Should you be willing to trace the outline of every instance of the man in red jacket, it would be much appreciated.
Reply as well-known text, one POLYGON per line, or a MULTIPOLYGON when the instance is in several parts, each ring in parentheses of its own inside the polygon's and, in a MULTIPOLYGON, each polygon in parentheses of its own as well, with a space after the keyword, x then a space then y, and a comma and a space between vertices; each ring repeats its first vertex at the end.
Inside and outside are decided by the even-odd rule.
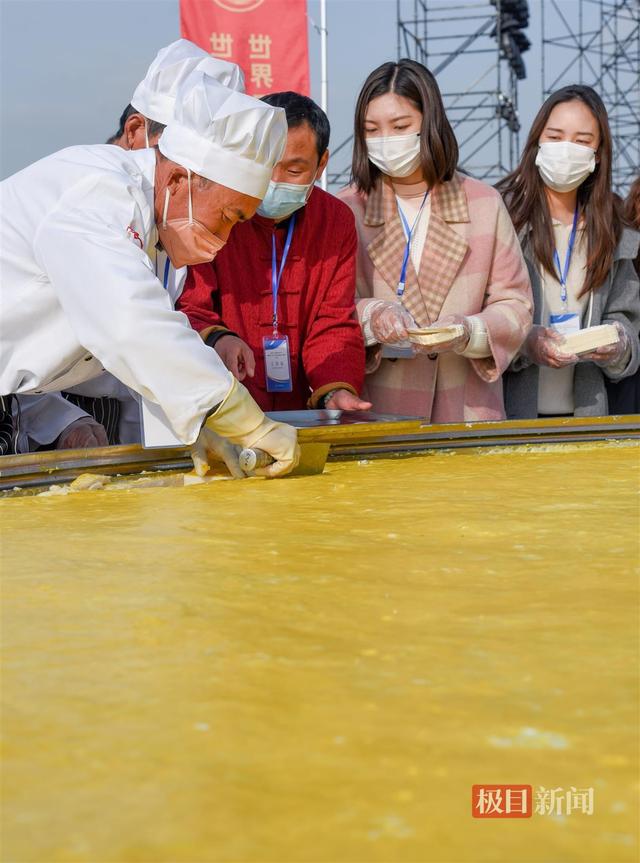
POLYGON ((328 161, 329 123, 325 113, 310 99, 291 91, 263 97, 270 105, 285 108, 288 124, 287 146, 281 161, 276 165, 266 197, 251 221, 237 225, 213 263, 192 267, 177 305, 238 380, 242 381, 263 410, 298 410, 304 407, 367 411, 372 405, 358 397, 364 378, 364 346, 354 307, 357 242, 353 214, 341 201, 313 185, 323 172, 328 161))

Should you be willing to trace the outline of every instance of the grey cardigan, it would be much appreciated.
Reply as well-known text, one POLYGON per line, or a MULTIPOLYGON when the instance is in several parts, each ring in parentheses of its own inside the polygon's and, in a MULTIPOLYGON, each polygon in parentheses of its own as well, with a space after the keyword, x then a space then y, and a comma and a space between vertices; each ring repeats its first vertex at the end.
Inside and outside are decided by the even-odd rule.
MULTIPOLYGON (((614 373, 591 362, 578 363, 575 367, 574 394, 575 416, 601 416, 609 413, 604 375, 615 382, 635 373, 640 363, 640 283, 633 264, 640 246, 640 233, 625 227, 614 255, 614 261, 605 284, 591 293, 581 323, 582 328, 618 320, 625 328, 630 338, 631 354, 625 368, 614 373)), ((521 356, 515 359, 503 379, 506 416, 510 419, 536 418, 538 414, 538 391, 539 367, 521 356)), ((542 297, 540 276, 537 264, 533 259, 526 237, 523 243, 523 253, 530 273, 534 302, 534 324, 541 324, 542 297)))

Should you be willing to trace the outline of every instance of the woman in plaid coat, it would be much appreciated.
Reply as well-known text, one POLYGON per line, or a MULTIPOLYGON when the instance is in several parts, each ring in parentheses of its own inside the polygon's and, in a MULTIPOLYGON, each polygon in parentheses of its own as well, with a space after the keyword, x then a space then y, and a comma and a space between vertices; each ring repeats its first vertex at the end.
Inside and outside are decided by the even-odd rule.
POLYGON ((377 412, 424 417, 434 423, 501 419, 505 417, 501 377, 527 335, 533 318, 529 276, 511 220, 498 193, 487 185, 456 172, 458 149, 435 79, 425 67, 413 60, 385 63, 368 76, 356 106, 353 183, 339 194, 355 215, 359 242, 356 291, 358 312, 368 352, 366 396, 377 412), (457 336, 435 347, 424 348, 408 343, 407 328, 459 324, 457 336))

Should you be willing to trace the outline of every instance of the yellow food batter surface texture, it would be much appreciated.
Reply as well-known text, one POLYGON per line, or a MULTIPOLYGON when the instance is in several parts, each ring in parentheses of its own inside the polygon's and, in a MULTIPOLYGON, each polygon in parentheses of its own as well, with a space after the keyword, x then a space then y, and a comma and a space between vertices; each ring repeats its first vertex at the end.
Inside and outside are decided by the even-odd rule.
POLYGON ((2 859, 6 861, 117 863, 307 863, 481 863, 485 861, 637 861, 638 747, 638 446, 600 445, 543 451, 473 452, 328 464, 323 476, 274 481, 217 482, 189 487, 143 488, 0 500, 2 563, 3 712, 2 859), (472 784, 530 784, 536 789, 594 789, 594 812, 482 821, 471 816, 472 784))

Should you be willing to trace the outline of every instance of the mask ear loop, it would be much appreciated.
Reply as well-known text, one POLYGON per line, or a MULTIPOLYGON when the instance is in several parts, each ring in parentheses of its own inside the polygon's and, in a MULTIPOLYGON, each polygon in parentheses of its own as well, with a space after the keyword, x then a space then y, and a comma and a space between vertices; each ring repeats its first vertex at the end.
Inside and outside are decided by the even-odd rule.
POLYGON ((162 222, 162 227, 165 228, 167 227, 167 218, 170 195, 169 188, 165 188, 165 197, 162 222))
POLYGON ((147 125, 147 121, 146 117, 144 118, 145 122, 145 144, 146 148, 149 148, 150 144, 149 143, 148 132, 147 125))
POLYGON ((192 203, 191 188, 191 172, 187 167, 188 185, 188 218, 189 224, 193 223, 192 203))

